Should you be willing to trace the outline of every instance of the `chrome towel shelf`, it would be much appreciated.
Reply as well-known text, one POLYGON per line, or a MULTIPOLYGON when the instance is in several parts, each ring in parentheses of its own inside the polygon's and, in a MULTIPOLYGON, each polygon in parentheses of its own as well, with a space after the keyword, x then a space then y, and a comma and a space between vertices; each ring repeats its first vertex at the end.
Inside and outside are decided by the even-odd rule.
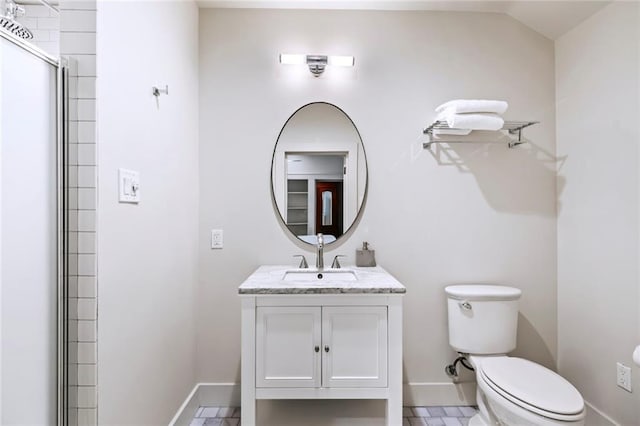
MULTIPOLYGON (((447 139, 439 140, 434 138, 434 130, 441 129, 451 129, 448 125, 446 120, 437 120, 423 130, 423 134, 429 135, 429 141, 423 143, 423 148, 428 148, 435 143, 467 143, 482 142, 480 141, 474 141, 472 138, 466 139, 466 136, 462 136, 461 139, 451 140, 447 139)), ((537 121, 505 121, 503 127, 497 131, 507 132, 511 135, 517 135, 517 138, 510 140, 508 144, 509 149, 526 142, 522 140, 522 130, 527 127, 540 123, 537 121)))

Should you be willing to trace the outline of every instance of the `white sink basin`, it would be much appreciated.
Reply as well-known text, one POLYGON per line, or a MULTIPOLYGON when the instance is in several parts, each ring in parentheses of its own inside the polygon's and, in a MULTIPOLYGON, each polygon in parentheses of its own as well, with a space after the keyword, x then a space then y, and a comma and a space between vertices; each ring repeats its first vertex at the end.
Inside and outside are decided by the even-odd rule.
POLYGON ((337 281, 357 281, 358 278, 355 272, 351 270, 334 269, 320 271, 316 270, 292 270, 286 271, 283 277, 283 281, 309 281, 319 283, 337 281))

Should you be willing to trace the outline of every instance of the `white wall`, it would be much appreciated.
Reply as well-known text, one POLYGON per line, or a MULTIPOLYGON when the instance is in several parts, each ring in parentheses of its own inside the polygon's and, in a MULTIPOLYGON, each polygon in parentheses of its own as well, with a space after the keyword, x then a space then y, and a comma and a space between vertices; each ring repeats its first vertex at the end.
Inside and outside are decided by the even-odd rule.
POLYGON ((616 361, 632 366, 631 355, 634 348, 640 342, 638 252, 640 186, 638 182, 640 132, 639 128, 640 108, 640 6, 632 1, 608 6, 556 41, 557 155, 566 158, 558 176, 558 359, 560 372, 576 385, 588 402, 620 424, 638 424, 640 420, 640 374, 634 369, 635 395, 616 387, 616 361))
POLYGON ((194 2, 99 2, 97 16, 99 180, 98 304, 99 318, 98 385, 99 425, 152 425, 167 424, 195 383, 195 293, 197 280, 198 150, 198 51, 198 11, 194 2), (117 172, 119 167, 137 170, 141 175, 141 201, 139 205, 119 204, 117 200, 117 172), (169 86, 169 95, 162 95, 158 100, 151 94, 152 86, 169 86))
POLYGON ((331 246, 325 255, 346 254, 354 262, 354 251, 366 239, 376 251, 378 262, 407 286, 404 321, 404 379, 424 394, 404 397, 420 403, 455 403, 460 399, 443 370, 455 355, 448 345, 444 288, 447 284, 465 282, 492 282, 517 286, 523 290, 517 354, 554 367, 556 350, 556 229, 554 63, 553 43, 505 15, 460 13, 256 10, 200 10, 200 263, 198 380, 214 382, 240 382, 240 312, 237 286, 260 264, 294 264, 291 255, 305 252, 313 258, 312 249, 288 236, 279 223, 271 201, 269 177, 273 147, 282 125, 297 108, 311 101, 330 101, 349 114, 362 135, 368 159, 370 188, 362 219, 344 243, 331 246), (454 145, 451 150, 423 150, 421 130, 433 116, 434 107, 445 101, 460 97, 507 99, 511 105, 506 118, 542 121, 524 134, 533 142, 511 150, 504 145, 454 145), (355 55, 356 65, 353 70, 328 69, 322 77, 277 64, 281 52, 355 55), (225 249, 210 250, 208 236, 212 227, 225 229, 225 249))

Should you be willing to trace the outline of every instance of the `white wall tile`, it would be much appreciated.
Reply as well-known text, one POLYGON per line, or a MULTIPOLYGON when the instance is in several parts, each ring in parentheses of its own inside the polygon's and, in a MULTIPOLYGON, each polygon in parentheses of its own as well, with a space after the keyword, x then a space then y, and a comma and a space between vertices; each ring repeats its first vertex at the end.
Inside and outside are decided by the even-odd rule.
POLYGON ((78 211, 78 221, 77 230, 82 232, 83 231, 87 231, 91 232, 96 230, 96 212, 89 210, 84 210, 82 211, 78 211))
POLYGON ((68 239, 67 237, 68 245, 68 253, 73 254, 77 254, 78 252, 78 233, 74 231, 72 231, 68 233, 68 239))
POLYGON ((85 426, 97 426, 97 410, 90 408, 78 408, 78 425, 85 426))
POLYGON ((78 388, 77 397, 77 406, 83 408, 92 408, 96 407, 97 401, 96 387, 90 387, 84 386, 78 388))
POLYGON ((96 99, 96 77, 78 77, 77 80, 78 83, 76 96, 80 99, 96 99))
MULTIPOLYGON (((77 99, 73 98, 69 100, 68 105, 68 116, 70 121, 78 121, 78 104, 77 99)), ((73 91, 74 94, 77 93, 77 83, 76 81, 73 91)))
POLYGON ((78 342, 96 342, 96 321, 88 320, 77 320, 77 326, 78 342))
POLYGON ((78 308, 78 312, 77 319, 92 320, 96 320, 96 299, 93 298, 89 299, 77 299, 78 308))
POLYGON ((96 256, 93 254, 78 254, 78 276, 96 276, 96 256))
POLYGON ((96 165, 96 148, 95 144, 77 144, 78 156, 78 165, 96 165))
POLYGON ((27 16, 19 17, 18 16, 17 21, 21 24, 25 26, 29 29, 34 29, 38 28, 38 19, 35 17, 31 17, 27 16))
POLYGON ((77 144, 69 143, 68 148, 68 164, 72 166, 78 164, 78 159, 77 144))
POLYGON ((96 254, 96 234, 93 232, 81 232, 77 234, 77 249, 78 253, 87 254, 96 254))
POLYGON ((79 121, 96 121, 96 104, 95 100, 91 99, 79 99, 77 102, 77 116, 79 121))
POLYGON ((78 277, 76 276, 69 276, 68 279, 68 290, 69 292, 68 297, 75 298, 79 297, 78 296, 78 277))
POLYGON ((78 187, 85 188, 96 188, 96 166, 77 166, 77 175, 76 179, 78 187))
POLYGON ((96 76, 96 54, 82 54, 80 55, 73 55, 77 62, 77 69, 73 71, 75 76, 96 76))
POLYGON ((96 277, 86 277, 82 276, 78 278, 78 297, 85 298, 91 298, 96 297, 97 293, 96 282, 96 277))
MULTIPOLYGON (((78 142, 78 122, 76 121, 70 121, 69 120, 67 130, 68 128, 68 143, 71 144, 77 144, 78 142)), ((77 93, 77 81, 74 87, 75 93, 77 93)), ((77 80, 74 78, 69 78, 70 82, 77 80)), ((71 87, 68 88, 71 89, 71 87)))
POLYGON ((58 31, 60 28, 60 19, 56 17, 39 17, 37 20, 37 28, 40 30, 54 30, 58 31))
POLYGON ((68 187, 77 187, 78 185, 78 168, 74 166, 75 167, 69 167, 68 169, 68 173, 67 175, 68 179, 67 183, 68 187))
POLYGON ((68 331, 67 337, 68 341, 77 341, 78 339, 78 335, 77 320, 69 320, 68 322, 67 333, 68 331))
POLYGON ((60 23, 60 27, 62 31, 77 32, 96 32, 96 10, 69 10, 61 14, 60 23))
POLYGON ((25 11, 25 15, 32 18, 41 18, 50 17, 49 9, 43 5, 24 5, 25 11))
POLYGON ((93 342, 78 342, 78 364, 95 364, 97 360, 96 355, 96 344, 93 342))
POLYGON ((96 209, 96 188, 78 188, 78 210, 91 210, 96 209))
MULTIPOLYGON (((69 320, 73 320, 77 319, 77 312, 78 300, 80 299, 70 297, 68 301, 69 320)), ((69 358, 74 357, 72 358, 77 359, 77 347, 74 346, 73 348, 69 347, 69 358)), ((78 361, 73 361, 76 362, 78 361)))
POLYGON ((96 121, 84 121, 82 122, 78 122, 77 132, 78 143, 96 143, 96 121))
POLYGON ((72 231, 78 231, 78 211, 76 210, 70 210, 69 212, 68 210, 69 226, 69 230, 72 231))
POLYGON ((61 0, 60 3, 59 8, 61 11, 76 10, 96 10, 96 0, 61 0))
POLYGON ((78 385, 82 386, 83 385, 96 385, 96 366, 93 364, 79 364, 78 367, 78 385))
POLYGON ((68 256, 67 268, 69 275, 73 276, 78 275, 78 259, 77 255, 73 255, 75 256, 68 256))
POLYGON ((68 392, 68 407, 70 407, 77 408, 78 402, 78 395, 77 386, 72 386, 74 387, 69 387, 68 392))
POLYGON ((60 39, 61 53, 64 55, 87 54, 96 54, 96 33, 85 33, 79 32, 75 33, 61 32, 60 39))
POLYGON ((68 194, 67 192, 68 197, 67 200, 68 204, 67 204, 69 209, 77 209, 78 205, 78 189, 72 187, 68 189, 68 194))
POLYGON ((47 30, 42 30, 31 28, 30 29, 30 30, 33 35, 33 40, 40 42, 46 42, 50 41, 49 36, 49 31, 47 30))

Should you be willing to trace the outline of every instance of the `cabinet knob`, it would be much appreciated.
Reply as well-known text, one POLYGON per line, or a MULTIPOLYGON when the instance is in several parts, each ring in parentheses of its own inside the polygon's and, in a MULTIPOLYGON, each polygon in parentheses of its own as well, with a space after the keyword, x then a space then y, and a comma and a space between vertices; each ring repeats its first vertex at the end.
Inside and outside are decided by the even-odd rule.
POLYGON ((315 348, 314 348, 316 353, 318 353, 320 351, 320 347, 319 346, 315 346, 315 348))
POLYGON ((325 345, 324 350, 327 354, 329 351, 330 350, 328 345, 325 345))

